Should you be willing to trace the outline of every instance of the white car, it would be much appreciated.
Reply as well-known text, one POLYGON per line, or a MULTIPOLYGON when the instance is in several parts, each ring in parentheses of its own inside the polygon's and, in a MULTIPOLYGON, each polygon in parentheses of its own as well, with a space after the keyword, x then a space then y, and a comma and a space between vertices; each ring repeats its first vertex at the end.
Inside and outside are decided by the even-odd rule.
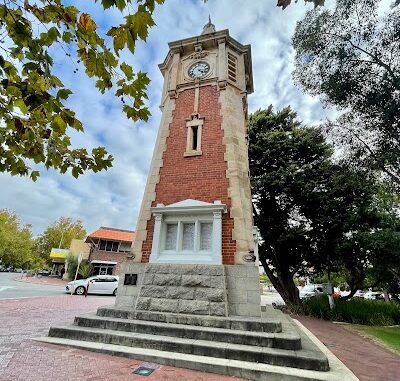
POLYGON ((97 275, 89 278, 73 281, 68 283, 66 287, 66 293, 74 293, 78 295, 83 295, 87 289, 87 294, 109 294, 116 295, 119 280, 118 276, 106 275, 97 275))
POLYGON ((323 286, 320 284, 310 284, 306 285, 301 289, 299 293, 300 299, 307 298, 309 298, 323 293, 323 286))
POLYGON ((371 300, 384 300, 384 296, 382 292, 377 292, 369 291, 364 294, 364 299, 371 300))
POLYGON ((353 297, 358 298, 364 298, 366 293, 366 291, 361 290, 357 290, 355 294, 354 293, 353 297))

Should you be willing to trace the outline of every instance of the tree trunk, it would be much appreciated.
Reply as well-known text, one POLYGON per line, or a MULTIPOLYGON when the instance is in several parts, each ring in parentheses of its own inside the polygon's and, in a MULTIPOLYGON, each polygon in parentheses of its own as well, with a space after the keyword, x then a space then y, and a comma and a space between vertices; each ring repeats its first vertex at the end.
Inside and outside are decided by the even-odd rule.
POLYGON ((349 274, 346 278, 347 284, 349 285, 350 289, 350 294, 342 298, 345 300, 348 300, 352 298, 357 291, 357 290, 361 290, 364 288, 365 272, 360 271, 355 268, 346 268, 349 272, 349 274))
POLYGON ((275 276, 268 266, 267 262, 263 259, 260 260, 266 273, 274 287, 283 299, 286 304, 291 305, 297 305, 301 303, 299 295, 299 291, 294 282, 293 277, 290 273, 284 272, 286 273, 279 273, 279 277, 275 276))
POLYGON ((350 288, 350 293, 346 296, 341 297, 341 299, 346 300, 348 300, 352 298, 359 288, 350 288))

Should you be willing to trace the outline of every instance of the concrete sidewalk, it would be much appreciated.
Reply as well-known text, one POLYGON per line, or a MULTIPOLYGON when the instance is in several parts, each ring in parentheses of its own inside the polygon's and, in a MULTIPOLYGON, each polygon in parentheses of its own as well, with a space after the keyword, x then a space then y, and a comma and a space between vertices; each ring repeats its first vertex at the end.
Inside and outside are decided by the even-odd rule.
POLYGON ((34 277, 21 276, 17 276, 13 279, 16 281, 27 283, 37 284, 44 285, 64 286, 69 282, 66 280, 64 280, 57 277, 53 277, 45 276, 38 277, 34 276, 34 277))
POLYGON ((302 316, 293 316, 305 326, 332 352, 359 378, 360 381, 400 381, 400 356, 388 350, 368 339, 363 337, 355 332, 349 330, 338 324, 318 319, 302 316))

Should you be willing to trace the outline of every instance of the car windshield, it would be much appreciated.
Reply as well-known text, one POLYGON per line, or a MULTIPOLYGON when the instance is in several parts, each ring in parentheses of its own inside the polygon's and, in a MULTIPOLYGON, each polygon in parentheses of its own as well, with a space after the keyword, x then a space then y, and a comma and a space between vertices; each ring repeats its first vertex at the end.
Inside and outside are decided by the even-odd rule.
POLYGON ((315 289, 315 285, 307 285, 303 287, 302 291, 314 291, 315 289))

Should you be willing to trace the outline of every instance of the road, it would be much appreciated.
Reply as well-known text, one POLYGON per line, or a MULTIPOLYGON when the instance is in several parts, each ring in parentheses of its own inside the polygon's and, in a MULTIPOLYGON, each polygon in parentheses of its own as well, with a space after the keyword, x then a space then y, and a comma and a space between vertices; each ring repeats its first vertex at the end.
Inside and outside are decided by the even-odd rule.
MULTIPOLYGON (((5 299, 29 297, 37 297, 54 296, 65 295, 65 291, 64 286, 47 285, 43 285, 21 282, 14 280, 22 275, 18 273, 14 273, 0 272, 0 300, 5 299)), ((278 293, 274 292, 268 292, 261 295, 261 305, 271 305, 272 303, 281 304, 285 304, 278 293)))
POLYGON ((261 305, 271 305, 274 303, 278 305, 282 305, 285 304, 279 293, 275 292, 267 292, 263 294, 261 294, 261 305))
POLYGON ((65 290, 63 286, 43 285, 21 282, 14 280, 22 275, 20 273, 16 273, 0 272, 0 300, 15 298, 35 297, 54 296, 61 295, 65 294, 65 290))

